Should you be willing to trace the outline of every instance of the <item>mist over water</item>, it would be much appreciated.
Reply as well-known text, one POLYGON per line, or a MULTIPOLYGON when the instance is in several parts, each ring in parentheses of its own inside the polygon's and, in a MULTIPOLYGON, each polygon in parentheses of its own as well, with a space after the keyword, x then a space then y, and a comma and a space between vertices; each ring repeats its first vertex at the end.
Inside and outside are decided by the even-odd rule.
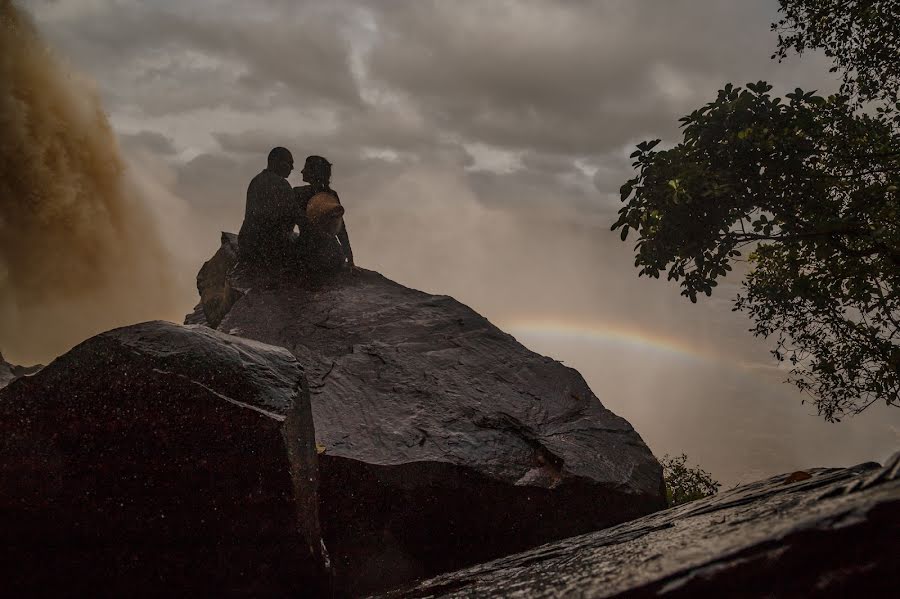
POLYGON ((131 180, 106 115, 90 83, 62 64, 44 43, 29 18, 9 0, 0 0, 0 127, 4 137, 0 149, 0 348, 8 359, 21 363, 45 361, 93 334, 122 324, 168 315, 177 318, 176 287, 170 271, 170 263, 137 185, 131 180))

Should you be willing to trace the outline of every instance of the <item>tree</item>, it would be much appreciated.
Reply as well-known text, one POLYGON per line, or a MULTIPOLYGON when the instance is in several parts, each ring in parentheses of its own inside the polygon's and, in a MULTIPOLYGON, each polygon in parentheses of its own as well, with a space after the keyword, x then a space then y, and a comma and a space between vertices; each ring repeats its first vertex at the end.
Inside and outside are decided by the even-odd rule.
POLYGON ((801 55, 804 51, 821 49, 835 63, 830 72, 842 72, 842 93, 863 102, 879 100, 889 105, 896 105, 900 88, 900 33, 897 26, 900 21, 900 3, 896 0, 780 0, 782 18, 771 27, 779 33, 778 48, 773 57, 783 60, 793 51, 801 55))
POLYGON ((672 457, 665 455, 661 461, 663 467, 667 501, 670 507, 678 505, 717 494, 721 484, 712 478, 711 474, 698 467, 691 468, 686 465, 687 457, 683 452, 680 456, 672 457))
POLYGON ((783 99, 769 95, 773 87, 761 81, 742 88, 727 84, 716 99, 681 119, 683 141, 670 150, 655 150, 660 140, 642 142, 632 156, 638 174, 621 187, 622 208, 612 230, 620 229, 623 242, 632 230, 638 234, 635 264, 643 275, 658 278, 662 272, 681 285, 683 295, 695 302, 699 293, 709 294, 736 261, 747 261, 749 269, 733 307, 751 316, 754 336, 775 337, 774 357, 791 365, 790 380, 811 397, 821 416, 831 422, 880 402, 900 406, 900 106, 897 102, 900 29, 881 26, 891 18, 900 17, 900 1, 781 0, 782 20, 772 26, 780 30, 777 57, 782 58, 791 50, 825 49, 845 78, 840 93, 825 98, 798 88, 783 99))

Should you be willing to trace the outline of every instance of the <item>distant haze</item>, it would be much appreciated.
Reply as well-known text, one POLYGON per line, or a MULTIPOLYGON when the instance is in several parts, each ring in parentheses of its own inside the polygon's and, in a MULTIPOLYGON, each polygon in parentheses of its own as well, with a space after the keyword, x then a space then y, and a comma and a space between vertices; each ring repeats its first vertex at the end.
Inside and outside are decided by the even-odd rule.
POLYGON ((631 247, 608 230, 618 208, 618 187, 632 174, 628 155, 636 142, 655 137, 678 141, 677 118, 715 97, 723 84, 768 79, 780 94, 797 86, 826 93, 836 87, 825 59, 817 54, 778 64, 768 59, 776 45, 768 24, 777 18, 776 0, 620 0, 560 3, 534 0, 356 2, 113 0, 22 1, 64 64, 65 78, 45 53, 31 59, 9 39, 3 39, 4 99, 4 130, 18 131, 17 146, 5 145, 0 254, 5 271, 0 302, 0 350, 13 362, 45 361, 90 334, 129 320, 158 317, 177 320, 196 303, 193 275, 218 246, 220 230, 238 231, 246 187, 273 145, 290 147, 299 166, 307 153, 331 159, 357 261, 411 287, 455 296, 531 347, 580 370, 605 405, 630 420, 657 455, 685 452, 726 484, 804 467, 880 460, 900 445, 900 411, 877 406, 861 417, 830 426, 815 416, 768 354, 768 343, 750 337, 746 317, 730 312, 737 279, 719 287, 713 297, 692 306, 671 283, 636 278, 631 247), (47 139, 18 124, 24 117, 48 132, 47 139), (81 72, 95 80, 98 98, 75 74, 81 72), (33 98, 36 108, 17 112, 33 98))

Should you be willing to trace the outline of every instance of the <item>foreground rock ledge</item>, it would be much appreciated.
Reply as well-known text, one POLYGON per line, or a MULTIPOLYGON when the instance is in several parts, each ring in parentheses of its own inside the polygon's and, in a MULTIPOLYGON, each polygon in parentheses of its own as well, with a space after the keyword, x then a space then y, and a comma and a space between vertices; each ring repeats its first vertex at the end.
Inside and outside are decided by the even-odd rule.
POLYGON ((549 541, 605 527, 661 509, 665 503, 660 465, 628 422, 604 408, 577 371, 531 351, 454 298, 412 290, 371 271, 362 270, 313 284, 294 273, 250 273, 234 267, 234 239, 225 233, 222 248, 197 277, 203 301, 188 319, 217 325, 218 330, 288 348, 304 367, 309 381, 317 440, 321 447, 321 509, 324 537, 335 564, 335 577, 340 591, 356 595, 508 554, 549 541))
POLYGON ((4 590, 12 595, 41 596, 311 596, 327 585, 317 515, 314 433, 302 369, 286 350, 200 328, 153 322, 110 331, 88 340, 31 377, 18 379, 0 392, 0 525, 3 538, 0 567, 4 590))
POLYGON ((382 596, 393 598, 465 598, 498 597, 535 598, 578 597, 753 597, 896 597, 900 582, 900 452, 882 468, 870 463, 847 469, 818 469, 767 479, 595 533, 569 539, 444 576, 382 596))

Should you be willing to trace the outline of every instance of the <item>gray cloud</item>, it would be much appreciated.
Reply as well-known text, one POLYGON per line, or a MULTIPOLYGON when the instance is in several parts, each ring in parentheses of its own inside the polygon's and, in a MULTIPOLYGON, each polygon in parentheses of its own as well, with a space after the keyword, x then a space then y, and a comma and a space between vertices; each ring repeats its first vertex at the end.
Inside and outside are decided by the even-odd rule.
POLYGON ((481 3, 414 2, 375 13, 382 33, 369 58, 370 77, 394 90, 405 92, 440 126, 451 128, 472 139, 498 145, 587 154, 610 151, 641 136, 673 132, 675 118, 712 96, 716 87, 734 79, 738 83, 774 74, 774 65, 768 61, 773 45, 767 29, 776 3, 674 1, 662 2, 553 3, 536 1, 481 3))
POLYGON ((119 134, 120 141, 126 149, 149 151, 151 153, 163 156, 169 156, 177 152, 172 139, 160 133, 153 131, 142 131, 135 133, 119 134))
POLYGON ((174 187, 175 193, 196 209, 225 226, 238 222, 243 215, 244 194, 249 180, 266 165, 257 161, 239 161, 225 154, 200 154, 186 163, 177 167, 177 177, 174 187))
POLYGON ((53 40, 71 50, 73 57, 104 71, 104 91, 114 107, 141 111, 151 116, 221 106, 242 110, 263 110, 285 105, 359 105, 358 88, 349 67, 349 41, 340 34, 340 13, 323 9, 315 3, 297 3, 291 10, 292 19, 267 11, 248 13, 244 6, 211 2, 201 14, 194 10, 195 3, 83 2, 81 9, 47 22, 45 30, 53 40))

